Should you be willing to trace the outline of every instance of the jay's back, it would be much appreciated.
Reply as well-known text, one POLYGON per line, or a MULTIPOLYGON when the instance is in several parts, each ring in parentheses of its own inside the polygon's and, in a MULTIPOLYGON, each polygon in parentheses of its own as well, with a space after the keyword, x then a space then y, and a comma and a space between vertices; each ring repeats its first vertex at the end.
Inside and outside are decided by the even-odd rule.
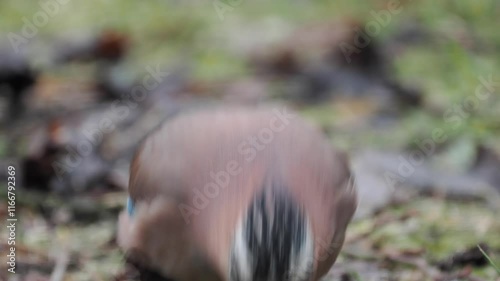
POLYGON ((146 139, 138 151, 132 164, 129 191, 136 210, 120 215, 119 244, 134 258, 163 275, 179 281, 190 280, 273 281, 316 280, 327 272, 335 260, 342 245, 346 228, 356 208, 356 196, 351 175, 344 156, 333 148, 320 132, 295 115, 286 110, 246 109, 206 111, 182 115, 169 122, 146 139))

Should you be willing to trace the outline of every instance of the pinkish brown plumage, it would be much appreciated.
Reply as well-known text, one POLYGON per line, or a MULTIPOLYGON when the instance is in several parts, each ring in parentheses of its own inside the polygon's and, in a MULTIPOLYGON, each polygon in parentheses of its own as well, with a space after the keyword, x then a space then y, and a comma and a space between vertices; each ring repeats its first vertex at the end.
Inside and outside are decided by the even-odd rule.
POLYGON ((121 214, 119 224, 119 243, 131 259, 176 281, 207 280, 240 281, 261 280, 274 281, 317 280, 326 273, 334 262, 343 243, 346 229, 356 207, 356 194, 353 180, 344 155, 332 148, 329 142, 319 131, 296 115, 284 109, 253 109, 237 108, 213 110, 185 114, 168 122, 144 141, 132 162, 129 191, 136 210, 121 214))

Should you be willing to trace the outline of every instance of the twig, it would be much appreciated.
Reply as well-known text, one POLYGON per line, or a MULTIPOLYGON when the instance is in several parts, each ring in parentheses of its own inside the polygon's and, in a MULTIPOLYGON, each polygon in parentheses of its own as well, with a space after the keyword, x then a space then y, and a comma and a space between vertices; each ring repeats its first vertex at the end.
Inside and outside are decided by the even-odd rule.
POLYGON ((495 269, 500 276, 500 269, 498 267, 489 256, 482 248, 480 245, 477 245, 478 248, 488 261, 495 269))
POLYGON ((57 259, 56 264, 50 278, 50 281, 62 281, 66 272, 67 267, 69 263, 69 252, 65 250, 62 250, 59 254, 57 259))

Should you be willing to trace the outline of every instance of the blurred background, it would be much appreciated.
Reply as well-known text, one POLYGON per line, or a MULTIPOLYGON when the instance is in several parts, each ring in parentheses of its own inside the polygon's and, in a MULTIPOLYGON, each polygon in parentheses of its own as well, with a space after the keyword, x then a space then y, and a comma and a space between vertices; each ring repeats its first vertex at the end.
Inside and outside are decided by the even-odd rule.
MULTIPOLYGON (((145 1, 50 0, 34 1, 0 1, 0 182, 1 190, 0 219, 8 222, 8 165, 15 167, 16 275, 8 273, 9 263, 0 263, 0 280, 136 280, 133 273, 123 265, 123 257, 115 244, 116 217, 125 204, 129 161, 139 141, 162 122, 181 112, 215 106, 286 104, 320 127, 335 145, 349 152, 359 187, 360 203, 340 257, 325 280, 499 280, 500 252, 500 34, 500 2, 495 0, 434 1, 388 0, 358 1, 256 1, 234 0, 192 1, 159 0, 145 1)), ((2 226, 0 244, 2 261, 7 260, 9 229, 2 226)))

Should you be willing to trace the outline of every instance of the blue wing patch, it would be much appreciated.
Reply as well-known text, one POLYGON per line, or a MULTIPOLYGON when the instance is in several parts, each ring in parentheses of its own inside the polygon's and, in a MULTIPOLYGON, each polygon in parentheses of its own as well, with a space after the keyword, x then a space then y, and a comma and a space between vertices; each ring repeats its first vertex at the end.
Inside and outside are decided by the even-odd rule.
POLYGON ((127 199, 127 212, 130 217, 132 217, 134 215, 135 211, 135 204, 133 200, 129 197, 127 199))

